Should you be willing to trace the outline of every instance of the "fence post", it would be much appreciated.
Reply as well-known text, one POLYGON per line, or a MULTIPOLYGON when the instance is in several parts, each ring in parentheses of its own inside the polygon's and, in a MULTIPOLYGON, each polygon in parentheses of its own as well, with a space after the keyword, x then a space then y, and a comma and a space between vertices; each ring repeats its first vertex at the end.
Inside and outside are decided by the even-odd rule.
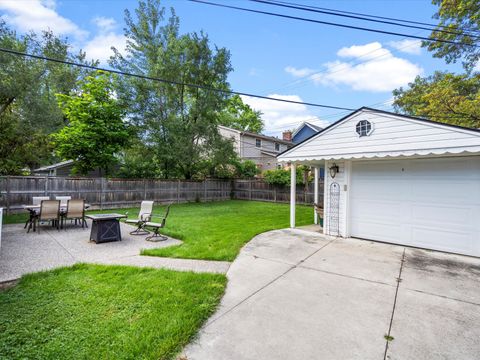
POLYGON ((177 203, 180 203, 180 179, 178 179, 177 182, 177 203))
POLYGON ((249 200, 252 200, 252 184, 254 180, 249 180, 249 200))
POLYGON ((10 180, 10 176, 7 176, 6 179, 6 213, 9 214, 10 214, 10 180))
POLYGON ((45 176, 44 192, 44 196, 49 196, 48 193, 48 180, 49 180, 48 176, 45 176))
POLYGON ((103 210, 103 208, 105 200, 105 178, 103 177, 101 177, 101 188, 100 205, 100 209, 103 210))
POLYGON ((204 200, 206 203, 207 199, 207 179, 204 179, 203 183, 204 187, 203 185, 204 189, 204 200))
POLYGON ((277 189, 276 185, 273 185, 274 191, 273 189, 274 193, 274 201, 276 204, 277 200, 277 189))
POLYGON ((147 181, 145 178, 143 181, 143 188, 144 186, 143 193, 143 199, 146 200, 147 198, 147 193, 146 189, 147 185, 147 181))

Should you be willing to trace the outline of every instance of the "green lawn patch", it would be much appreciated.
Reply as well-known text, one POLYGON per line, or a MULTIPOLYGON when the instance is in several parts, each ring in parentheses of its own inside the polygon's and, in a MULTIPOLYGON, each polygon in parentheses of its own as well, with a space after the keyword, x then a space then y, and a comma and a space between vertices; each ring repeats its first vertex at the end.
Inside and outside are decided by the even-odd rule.
MULTIPOLYGON (((165 248, 145 250, 141 253, 145 255, 166 257, 233 261, 239 252, 242 246, 258 234, 271 230, 289 227, 289 204, 284 204, 250 201, 232 200, 220 202, 179 204, 172 207, 166 227, 162 233, 184 241, 182 245, 165 248)), ((313 208, 308 206, 297 206, 296 213, 296 225, 306 225, 313 223, 313 208)))
POLYGON ((24 276, 14 288, 0 292, 0 359, 172 359, 194 336, 201 325, 215 310, 224 291, 227 278, 223 275, 194 273, 120 266, 80 265, 24 276))

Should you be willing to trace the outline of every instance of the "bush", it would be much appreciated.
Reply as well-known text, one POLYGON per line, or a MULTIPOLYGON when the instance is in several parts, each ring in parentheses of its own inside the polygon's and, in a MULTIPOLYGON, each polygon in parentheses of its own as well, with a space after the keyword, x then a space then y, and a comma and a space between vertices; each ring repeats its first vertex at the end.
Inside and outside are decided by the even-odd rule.
POLYGON ((245 178, 252 178, 259 174, 261 172, 260 171, 257 166, 253 161, 249 160, 243 160, 245 161, 240 161, 235 164, 236 168, 236 174, 238 177, 245 178))
MULTIPOLYGON (((274 170, 266 170, 263 174, 265 180, 268 184, 279 185, 290 185, 290 179, 291 175, 290 170, 280 169, 274 170)), ((304 184, 304 173, 310 170, 305 166, 298 166, 296 173, 296 184, 299 185, 304 184)))

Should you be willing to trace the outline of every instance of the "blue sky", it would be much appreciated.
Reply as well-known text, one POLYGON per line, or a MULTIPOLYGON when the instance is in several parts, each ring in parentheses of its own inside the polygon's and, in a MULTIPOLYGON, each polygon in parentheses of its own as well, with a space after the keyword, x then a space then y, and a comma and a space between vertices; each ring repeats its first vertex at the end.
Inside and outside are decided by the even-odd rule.
MULTIPOLYGON (((447 65, 442 59, 435 59, 425 49, 421 49, 417 41, 391 35, 384 35, 241 12, 178 0, 166 0, 161 3, 166 7, 174 7, 179 18, 182 32, 204 31, 208 34, 213 44, 229 49, 234 70, 228 78, 233 90, 294 100, 353 108, 368 106, 389 110, 392 97, 392 90, 413 80, 416 75, 430 75, 436 70, 462 71, 460 65, 447 65)), ((122 49, 125 41, 123 34, 125 7, 133 11, 138 1, 48 0, 0 0, 0 16, 19 31, 51 29, 58 34, 69 38, 76 48, 87 50, 87 56, 100 59, 104 65, 111 54, 110 45, 122 49)), ((294 128, 303 121, 309 121, 320 126, 324 126, 344 115, 343 111, 323 109, 251 98, 243 99, 253 107, 263 112, 267 134, 278 135, 282 130, 294 128)), ((437 8, 428 1, 416 0, 389 1, 385 0, 328 1, 290 0, 297 3, 432 23, 431 17, 437 8)), ((295 15, 361 26, 385 29, 387 25, 366 23, 325 15, 296 12, 295 15)), ((217 2, 269 11, 293 14, 291 10, 256 4, 243 0, 211 0, 217 2)), ((428 35, 427 31, 388 26, 389 30, 424 36, 428 35)))

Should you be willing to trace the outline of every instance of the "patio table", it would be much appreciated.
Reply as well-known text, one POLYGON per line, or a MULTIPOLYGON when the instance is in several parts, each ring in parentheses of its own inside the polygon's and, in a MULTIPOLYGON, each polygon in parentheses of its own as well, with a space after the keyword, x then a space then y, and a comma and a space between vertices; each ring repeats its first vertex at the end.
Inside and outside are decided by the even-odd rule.
MULTIPOLYGON (((31 204, 33 205, 25 205, 21 206, 26 210, 29 211, 29 218, 25 224, 25 229, 28 225, 29 226, 28 231, 31 229, 33 224, 33 230, 35 233, 36 229, 35 224, 33 220, 34 218, 38 213, 40 209, 41 205, 35 205, 31 204)), ((60 215, 65 214, 67 210, 67 206, 60 206, 60 215)), ((89 204, 85 204, 85 209, 88 209, 91 205, 89 204)))
POLYGON ((119 219, 128 217, 125 215, 117 214, 116 212, 111 214, 104 214, 86 215, 86 217, 92 220, 91 232, 90 237, 90 241, 95 241, 95 243, 101 243, 115 241, 121 241, 121 232, 120 228, 119 219))

